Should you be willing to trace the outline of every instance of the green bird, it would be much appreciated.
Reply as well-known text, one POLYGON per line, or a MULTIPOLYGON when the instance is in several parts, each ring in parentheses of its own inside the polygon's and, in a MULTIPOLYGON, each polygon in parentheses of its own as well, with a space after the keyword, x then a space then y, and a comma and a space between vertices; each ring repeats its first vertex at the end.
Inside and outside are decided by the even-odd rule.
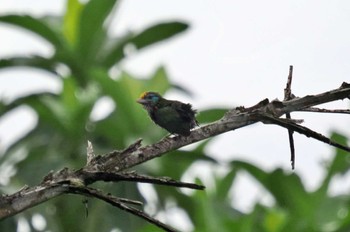
POLYGON ((165 129, 172 134, 177 134, 185 136, 189 136, 191 132, 190 130, 199 125, 195 117, 196 110, 192 109, 191 104, 186 104, 179 101, 172 100, 168 100, 162 97, 159 93, 153 92, 144 92, 137 101, 140 104, 145 108, 153 122, 165 129))

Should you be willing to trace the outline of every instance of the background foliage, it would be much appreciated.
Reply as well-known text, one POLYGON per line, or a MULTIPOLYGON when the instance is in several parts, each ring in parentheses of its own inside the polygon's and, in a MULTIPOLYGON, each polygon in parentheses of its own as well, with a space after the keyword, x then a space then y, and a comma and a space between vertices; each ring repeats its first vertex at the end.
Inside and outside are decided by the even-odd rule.
MULTIPOLYGON (((60 93, 45 92, 35 93, 18 98, 10 102, 0 101, 0 117, 24 105, 30 107, 37 115, 37 123, 31 131, 11 145, 0 157, 0 173, 13 170, 9 184, 0 188, 2 194, 11 193, 25 185, 35 185, 51 170, 58 170, 64 167, 77 168, 83 166, 85 162, 86 140, 92 141, 96 152, 101 153, 115 149, 122 149, 137 138, 142 137, 145 143, 155 142, 167 133, 153 125, 135 100, 142 91, 155 90, 162 94, 171 89, 176 89, 184 94, 189 94, 183 87, 172 84, 164 67, 160 67, 149 77, 136 77, 122 70, 121 62, 130 52, 135 53, 186 31, 190 27, 186 23, 175 21, 163 22, 149 27, 137 32, 128 32, 119 37, 113 37, 108 32, 110 20, 114 15, 118 4, 116 0, 91 0, 86 3, 81 3, 77 0, 67 0, 66 11, 62 17, 48 16, 41 18, 19 15, 0 15, 0 22, 13 25, 32 32, 52 45, 54 51, 51 56, 12 57, 0 60, 0 69, 24 66, 43 70, 52 74, 63 84, 60 93), (97 119, 91 116, 94 108, 107 99, 114 101, 114 109, 103 118, 97 119)), ((350 231, 349 196, 331 196, 328 192, 331 180, 336 176, 345 174, 349 169, 349 155, 339 150, 335 151, 334 158, 324 165, 326 175, 321 185, 314 191, 307 191, 297 174, 278 169, 268 172, 249 163, 235 160, 227 164, 218 164, 216 160, 209 157, 206 150, 209 140, 199 144, 190 151, 179 150, 160 158, 137 167, 141 173, 159 176, 168 176, 180 180, 193 164, 200 161, 211 168, 206 170, 214 180, 214 185, 206 190, 187 193, 172 188, 153 186, 155 191, 141 194, 137 186, 133 184, 100 184, 101 188, 118 196, 144 200, 149 213, 162 216, 174 205, 184 211, 193 225, 193 231, 266 231, 270 232, 287 231, 350 231), (247 213, 239 212, 232 203, 233 186, 239 172, 247 172, 269 193, 274 201, 273 206, 267 206, 257 203, 252 211, 247 213), (215 170, 223 165, 228 168, 225 175, 216 174, 215 170), (147 202, 145 194, 155 194, 156 202, 147 202)), ((0 231, 15 231, 19 220, 26 221, 33 232, 37 230, 31 219, 39 214, 43 216, 47 223, 46 229, 52 231, 109 231, 115 227, 123 231, 158 231, 155 227, 131 215, 127 214, 101 202, 90 200, 89 217, 85 219, 85 213, 81 197, 73 196, 64 196, 45 203, 0 223, 0 231)), ((226 109, 202 109, 198 119, 201 124, 220 118, 226 109)), ((168 223, 180 229, 182 223, 168 217, 168 223)), ((335 133, 332 138, 345 144, 347 138, 335 133)))

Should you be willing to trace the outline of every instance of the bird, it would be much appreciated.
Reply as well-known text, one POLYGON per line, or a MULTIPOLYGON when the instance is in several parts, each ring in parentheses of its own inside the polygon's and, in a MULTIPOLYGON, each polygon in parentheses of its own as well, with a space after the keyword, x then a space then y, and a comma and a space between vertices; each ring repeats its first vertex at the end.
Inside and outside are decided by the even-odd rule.
POLYGON ((191 132, 191 129, 197 127, 198 123, 195 116, 197 111, 193 109, 191 104, 182 103, 182 102, 174 100, 168 100, 162 97, 159 93, 150 91, 142 93, 137 101, 137 103, 141 104, 148 113, 153 122, 166 130, 172 134, 176 134, 184 136, 189 136, 191 132))

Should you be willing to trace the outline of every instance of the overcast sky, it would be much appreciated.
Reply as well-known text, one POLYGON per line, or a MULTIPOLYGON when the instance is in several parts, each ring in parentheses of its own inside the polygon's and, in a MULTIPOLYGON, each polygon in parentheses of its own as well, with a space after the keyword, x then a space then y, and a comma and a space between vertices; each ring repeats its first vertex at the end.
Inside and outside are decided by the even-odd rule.
MULTIPOLYGON (((130 0, 122 2, 113 23, 113 33, 117 34, 129 30, 139 30, 153 23, 172 20, 180 20, 190 23, 190 30, 176 38, 151 48, 124 61, 124 68, 135 74, 146 76, 154 71, 160 65, 164 65, 169 73, 172 80, 190 89, 194 95, 193 99, 173 91, 165 97, 191 102, 198 110, 215 106, 233 107, 239 105, 248 107, 265 98, 273 99, 277 98, 282 99, 288 73, 289 65, 294 65, 293 93, 300 97, 309 94, 315 94, 339 87, 343 81, 350 82, 350 29, 350 1, 302 0, 270 1, 243 1, 223 0, 219 1, 199 0, 183 0, 175 1, 153 0, 143 1, 130 0)), ((222 160, 239 159, 248 160, 269 170, 278 166, 290 172, 289 148, 286 130, 275 126, 258 124, 219 136, 213 142, 209 153, 222 160)), ((330 157, 332 149, 326 145, 300 135, 296 134, 296 171, 310 188, 316 187, 323 174, 320 162, 330 157)), ((47 77, 47 73, 38 72, 26 69, 0 71, 0 96, 8 99, 34 91, 49 90, 56 91, 60 89, 59 83, 47 77)), ((29 34, 0 24, 0 58, 18 54, 49 54, 53 51, 46 43, 29 34)), ((326 135, 333 131, 341 132, 350 137, 350 117, 345 115, 302 113, 293 113, 293 117, 306 120, 304 125, 326 135)), ((37 15, 60 14, 64 11, 64 1, 26 0, 0 1, 0 13, 24 13, 37 15)), ((0 121, 0 141, 2 146, 6 145, 24 131, 28 130, 35 121, 35 117, 23 109, 0 121)), ((246 183, 243 179, 237 186, 237 197, 243 200, 242 207, 249 206, 250 199, 260 197, 247 194, 246 183)), ((330 108, 349 108, 349 100, 326 105, 330 108)))

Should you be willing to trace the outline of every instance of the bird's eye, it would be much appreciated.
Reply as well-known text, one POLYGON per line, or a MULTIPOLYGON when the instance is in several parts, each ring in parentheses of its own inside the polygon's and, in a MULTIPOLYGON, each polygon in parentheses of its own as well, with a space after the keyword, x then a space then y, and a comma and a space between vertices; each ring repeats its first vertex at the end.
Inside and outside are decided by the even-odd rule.
POLYGON ((159 96, 154 95, 150 95, 149 98, 152 102, 157 102, 159 98, 157 97, 159 96))

